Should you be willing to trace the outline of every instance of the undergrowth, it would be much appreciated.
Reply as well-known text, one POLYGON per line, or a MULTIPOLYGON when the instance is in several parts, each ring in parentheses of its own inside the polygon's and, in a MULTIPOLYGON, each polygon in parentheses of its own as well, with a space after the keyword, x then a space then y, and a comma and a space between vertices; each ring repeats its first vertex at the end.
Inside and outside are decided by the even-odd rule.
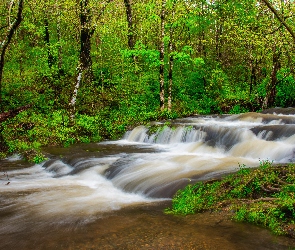
POLYGON ((244 222, 248 222, 268 228, 277 235, 287 235, 295 238, 295 196, 295 165, 291 164, 282 166, 273 166, 271 162, 267 161, 262 161, 259 168, 255 169, 246 168, 243 164, 237 173, 232 174, 225 177, 220 180, 213 180, 205 182, 200 182, 193 185, 189 185, 184 189, 177 192, 172 201, 172 207, 164 211, 169 214, 180 214, 184 215, 197 213, 209 210, 217 211, 224 210, 233 212, 233 219, 244 222))
POLYGON ((0 123, 0 159, 4 158, 11 154, 17 153, 22 155, 25 159, 32 162, 39 163, 46 159, 42 152, 42 147, 50 145, 57 145, 67 147, 75 143, 82 143, 97 142, 108 139, 114 140, 120 138, 127 130, 140 124, 154 120, 169 119, 178 117, 178 113, 170 113, 165 110, 163 112, 159 111, 149 112, 140 115, 136 113, 121 114, 122 112, 113 111, 112 114, 103 110, 95 115, 80 114, 76 114, 74 125, 70 124, 68 113, 66 110, 58 110, 50 112, 42 113, 35 110, 27 110, 19 114, 15 117, 4 122, 0 123))

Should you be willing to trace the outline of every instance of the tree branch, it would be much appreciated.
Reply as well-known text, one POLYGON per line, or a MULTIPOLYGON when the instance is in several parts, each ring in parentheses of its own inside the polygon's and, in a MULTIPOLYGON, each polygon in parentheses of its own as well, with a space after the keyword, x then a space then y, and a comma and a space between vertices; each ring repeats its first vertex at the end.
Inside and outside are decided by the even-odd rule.
POLYGON ((10 111, 6 112, 0 114, 0 123, 5 121, 16 116, 17 115, 21 112, 26 110, 32 106, 31 104, 23 106, 22 106, 10 111))
POLYGON ((285 21, 278 12, 268 0, 262 0, 267 6, 274 14, 279 21, 281 22, 281 24, 285 26, 285 27, 288 31, 294 40, 295 42, 295 34, 293 30, 291 28, 285 21))
POLYGON ((23 4, 24 0, 19 0, 17 15, 17 17, 9 28, 8 33, 6 37, 0 46, 1 51, 0 58, 0 107, 2 111, 2 76, 3 72, 5 55, 6 51, 15 32, 20 24, 22 20, 22 18, 23 4), (2 46, 2 50, 1 48, 2 46))
POLYGON ((261 189, 266 192, 269 193, 274 193, 279 192, 282 190, 280 188, 276 188, 269 185, 267 187, 263 186, 261 186, 261 189))
POLYGON ((249 199, 239 199, 237 200, 245 203, 249 203, 248 204, 250 203, 263 202, 269 202, 278 200, 278 198, 265 197, 261 197, 261 198, 251 200, 249 199))

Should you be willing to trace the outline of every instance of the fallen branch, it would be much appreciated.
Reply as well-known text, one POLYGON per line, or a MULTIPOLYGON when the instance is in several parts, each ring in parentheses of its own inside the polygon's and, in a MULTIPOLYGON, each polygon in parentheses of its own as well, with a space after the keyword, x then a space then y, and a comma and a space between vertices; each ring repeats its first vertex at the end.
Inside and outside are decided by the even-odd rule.
POLYGON ((256 199, 237 199, 233 201, 234 200, 227 200, 217 203, 217 207, 227 207, 233 204, 238 204, 235 202, 241 202, 246 204, 250 204, 260 202, 270 202, 278 200, 280 198, 263 197, 256 199))
POLYGON ((250 203, 263 202, 269 202, 274 201, 279 199, 279 198, 263 197, 255 199, 237 199, 237 201, 246 203, 250 203))
MULTIPOLYGON (((291 183, 288 183, 279 178, 277 178, 278 183, 284 185, 288 185, 291 183)), ((287 178, 285 176, 282 177, 287 178)))
POLYGON ((281 190, 281 188, 271 187, 273 186, 267 185, 269 186, 264 187, 266 186, 261 186, 261 189, 266 192, 269 193, 274 193, 282 191, 281 190))
POLYGON ((10 111, 6 112, 0 114, 0 123, 1 123, 9 119, 14 117, 19 114, 19 113, 24 111, 31 107, 33 105, 31 104, 23 106, 22 106, 10 111))

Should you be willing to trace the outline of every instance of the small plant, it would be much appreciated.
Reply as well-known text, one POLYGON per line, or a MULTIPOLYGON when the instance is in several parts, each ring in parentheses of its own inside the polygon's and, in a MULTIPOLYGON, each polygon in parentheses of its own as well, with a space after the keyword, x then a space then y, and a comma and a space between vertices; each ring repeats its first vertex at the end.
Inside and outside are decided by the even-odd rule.
POLYGON ((7 154, 4 152, 0 152, 0 159, 2 159, 6 158, 7 154))
POLYGON ((41 153, 39 153, 33 157, 33 162, 37 164, 38 164, 48 159, 41 153))

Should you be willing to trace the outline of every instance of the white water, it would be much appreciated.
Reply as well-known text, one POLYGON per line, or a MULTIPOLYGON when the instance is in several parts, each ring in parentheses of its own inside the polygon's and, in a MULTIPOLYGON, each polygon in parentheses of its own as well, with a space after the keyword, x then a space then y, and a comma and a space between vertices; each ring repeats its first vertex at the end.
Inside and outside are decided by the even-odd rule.
MULTIPOLYGON (((277 163, 293 162, 295 155, 295 115, 260 114, 250 113, 249 114, 215 117, 194 117, 175 120, 170 128, 166 126, 155 133, 151 133, 147 127, 140 126, 127 133, 122 140, 114 142, 106 142, 95 145, 97 152, 89 156, 88 150, 82 149, 78 153, 74 152, 67 157, 60 158, 56 157, 42 164, 27 168, 7 172, 8 178, 4 173, 0 179, 0 199, 1 203, 0 212, 5 213, 9 210, 12 214, 2 220, 0 232, 10 232, 21 229, 18 224, 25 221, 29 222, 32 217, 48 221, 62 223, 73 223, 71 221, 88 222, 105 212, 136 204, 153 202, 163 198, 170 197, 180 188, 196 181, 214 177, 229 172, 238 170, 239 164, 244 164, 250 167, 258 166, 260 160, 268 160, 277 163), (9 177, 10 185, 5 185, 8 181, 9 177)), ((17 156, 6 161, 18 161, 17 156)))

